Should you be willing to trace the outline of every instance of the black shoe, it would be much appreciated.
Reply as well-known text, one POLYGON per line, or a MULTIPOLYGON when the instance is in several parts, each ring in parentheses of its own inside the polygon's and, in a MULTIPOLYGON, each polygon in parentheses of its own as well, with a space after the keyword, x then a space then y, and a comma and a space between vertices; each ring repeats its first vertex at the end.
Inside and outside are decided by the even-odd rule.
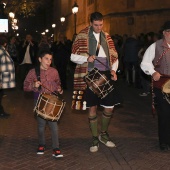
POLYGON ((160 144, 160 150, 165 151, 169 150, 169 148, 167 144, 160 144))
POLYGON ((2 118, 6 118, 10 116, 10 114, 5 113, 1 113, 0 116, 2 118))
POLYGON ((0 118, 7 118, 11 115, 6 113, 5 113, 1 113, 0 116, 0 118))

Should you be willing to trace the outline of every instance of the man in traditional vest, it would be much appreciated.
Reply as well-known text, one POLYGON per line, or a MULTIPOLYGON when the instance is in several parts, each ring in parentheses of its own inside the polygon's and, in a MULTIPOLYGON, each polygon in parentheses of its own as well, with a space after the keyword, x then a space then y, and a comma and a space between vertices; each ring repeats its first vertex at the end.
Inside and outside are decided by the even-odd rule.
POLYGON ((165 151, 170 149, 170 96, 166 93, 163 91, 170 91, 169 85, 167 89, 165 89, 165 85, 168 80, 170 80, 170 21, 168 21, 164 23, 163 28, 163 38, 150 45, 146 51, 143 58, 141 65, 142 70, 148 75, 152 76, 153 83, 152 87, 153 91, 153 103, 153 110, 155 107, 156 105, 156 109, 158 117, 158 131, 159 143, 160 149, 165 151))
POLYGON ((101 74, 106 76, 110 81, 111 87, 117 79, 116 71, 118 67, 118 56, 113 42, 110 36, 106 32, 102 31, 103 25, 103 15, 98 12, 93 12, 90 17, 90 25, 84 29, 77 35, 72 47, 71 61, 77 64, 75 71, 74 78, 74 85, 73 96, 72 109, 83 110, 87 107, 89 110, 89 115, 88 115, 90 127, 93 138, 92 144, 90 148, 90 152, 97 152, 99 147, 99 141, 108 147, 116 147, 109 137, 108 132, 107 133, 109 124, 113 111, 114 105, 119 104, 121 99, 118 92, 114 89, 110 92, 103 98, 101 98, 89 88, 84 80, 84 76, 85 76, 95 68, 97 68, 101 74), (97 106, 101 105, 104 108, 102 116, 101 125, 101 132, 98 136, 97 112, 97 106), (85 98, 84 95, 76 97, 77 94, 85 94, 85 98), (79 99, 83 99, 85 101, 80 101, 79 99))

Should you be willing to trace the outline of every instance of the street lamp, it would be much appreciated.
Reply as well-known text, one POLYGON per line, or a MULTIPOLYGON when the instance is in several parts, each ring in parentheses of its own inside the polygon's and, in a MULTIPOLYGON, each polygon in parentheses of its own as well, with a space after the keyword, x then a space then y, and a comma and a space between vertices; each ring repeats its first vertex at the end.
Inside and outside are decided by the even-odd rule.
POLYGON ((72 12, 74 15, 74 24, 75 28, 74 35, 75 37, 77 35, 76 30, 76 22, 77 18, 76 14, 78 11, 78 6, 75 0, 73 7, 72 8, 72 12))
POLYGON ((63 15, 60 19, 60 20, 62 24, 62 26, 65 21, 65 17, 63 15))
POLYGON ((9 17, 13 19, 15 16, 16 15, 12 12, 10 12, 9 15, 9 17))
POLYGON ((56 24, 52 24, 52 28, 55 28, 56 26, 56 24))
POLYGON ((53 32, 53 36, 52 34, 53 38, 53 42, 54 42, 55 30, 56 24, 52 24, 53 32))

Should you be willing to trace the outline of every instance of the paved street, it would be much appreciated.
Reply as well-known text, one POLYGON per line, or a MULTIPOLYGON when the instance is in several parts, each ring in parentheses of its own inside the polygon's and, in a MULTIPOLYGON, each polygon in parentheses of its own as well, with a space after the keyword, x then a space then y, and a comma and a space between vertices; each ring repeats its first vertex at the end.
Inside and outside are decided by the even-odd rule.
MULTIPOLYGON (((110 136, 117 146, 116 148, 108 148, 101 143, 97 153, 89 153, 89 147, 91 143, 91 135, 88 124, 87 111, 75 111, 71 110, 71 85, 64 93, 64 97, 67 103, 64 111, 59 122, 60 148, 65 158, 60 159, 52 158, 52 153, 50 133, 48 125, 45 132, 47 148, 44 155, 37 155, 36 152, 38 142, 37 139, 37 125, 33 113, 33 102, 32 93, 25 93, 21 90, 15 89, 6 91, 7 96, 3 98, 3 102, 6 111, 12 115, 7 119, 0 119, 0 170, 161 170, 170 170, 170 152, 161 152, 158 147, 157 128, 157 118, 153 118, 151 114, 151 96, 141 97, 138 95, 140 90, 133 87, 128 87, 122 79, 119 79, 118 84, 121 92, 124 98, 124 102, 121 106, 116 107, 110 124, 109 131, 110 136)), ((99 118, 100 118, 102 112, 101 107, 98 112, 99 118)))

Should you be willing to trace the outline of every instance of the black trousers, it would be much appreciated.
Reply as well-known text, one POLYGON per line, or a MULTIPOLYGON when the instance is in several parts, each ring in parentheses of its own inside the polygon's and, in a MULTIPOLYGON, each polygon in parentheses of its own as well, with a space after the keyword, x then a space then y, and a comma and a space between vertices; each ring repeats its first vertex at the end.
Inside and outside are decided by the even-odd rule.
POLYGON ((2 89, 0 89, 0 114, 3 114, 4 112, 4 110, 2 104, 2 100, 4 92, 4 90, 2 89))
POLYGON ((166 144, 170 146, 170 105, 165 98, 163 93, 162 93, 161 89, 154 88, 154 92, 156 97, 156 101, 155 101, 157 104, 156 108, 158 116, 158 131, 159 143, 162 144, 166 144))

